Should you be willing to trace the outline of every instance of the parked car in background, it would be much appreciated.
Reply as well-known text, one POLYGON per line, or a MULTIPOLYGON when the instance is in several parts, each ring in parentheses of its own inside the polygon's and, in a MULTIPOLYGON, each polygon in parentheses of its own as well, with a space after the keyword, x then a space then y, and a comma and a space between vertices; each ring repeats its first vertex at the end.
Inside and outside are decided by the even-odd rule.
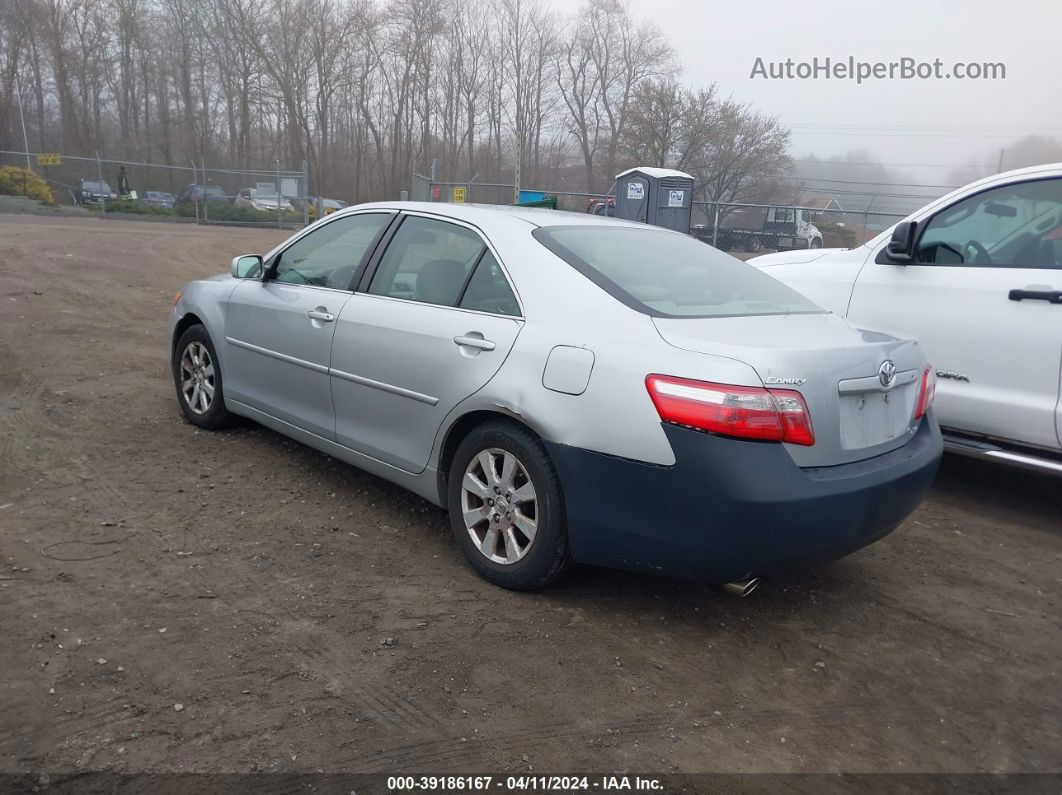
POLYGON ((196 203, 230 203, 228 197, 222 188, 214 184, 203 185, 189 184, 184 187, 177 196, 175 204, 196 203))
POLYGON ((279 197, 275 194, 263 194, 255 188, 244 188, 238 192, 234 200, 234 206, 261 211, 270 211, 275 212, 279 210, 283 212, 290 212, 294 210, 290 201, 283 197, 279 197))
POLYGON ((80 179, 72 190, 74 203, 78 206, 106 201, 116 201, 118 196, 107 183, 102 181, 80 179))
POLYGON ((588 201, 587 208, 585 212, 593 215, 615 217, 615 199, 611 196, 604 198, 591 197, 588 201))
POLYGON ((307 197, 307 204, 310 221, 314 221, 318 216, 318 206, 320 205, 323 211, 322 216, 326 216, 349 206, 347 202, 340 200, 331 199, 320 197, 307 197))
POLYGON ((1062 476, 1062 187, 1062 163, 1016 170, 977 181, 927 205, 859 248, 795 252, 762 256, 749 262, 856 324, 883 327, 916 336, 923 344, 938 376, 938 412, 948 450, 1062 476))
POLYGON ((918 504, 934 477, 942 447, 932 408, 932 380, 921 347, 912 338, 857 328, 747 264, 680 233, 632 222, 546 210, 395 202, 357 206, 336 212, 265 254, 233 258, 230 276, 190 282, 180 292, 171 316, 171 366, 180 408, 191 424, 213 430, 240 414, 414 491, 448 510, 455 538, 475 571, 494 584, 521 590, 546 585, 575 562, 710 579, 747 593, 760 575, 842 556, 888 534, 918 504))
POLYGON ((167 192, 155 191, 146 191, 141 200, 149 206, 167 210, 172 209, 176 200, 173 194, 167 192))

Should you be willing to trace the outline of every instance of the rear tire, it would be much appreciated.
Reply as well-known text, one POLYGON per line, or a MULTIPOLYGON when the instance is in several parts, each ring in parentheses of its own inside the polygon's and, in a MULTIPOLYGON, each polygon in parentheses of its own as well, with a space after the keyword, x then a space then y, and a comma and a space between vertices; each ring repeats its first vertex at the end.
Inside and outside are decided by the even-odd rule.
POLYGON ((504 421, 491 421, 476 428, 461 442, 449 466, 447 495, 451 526, 458 544, 472 568, 487 581, 510 590, 530 590, 543 587, 562 577, 572 565, 568 541, 563 493, 557 473, 541 440, 522 426, 504 421))
POLYGON ((216 352, 209 335, 203 325, 197 323, 185 330, 180 337, 174 350, 172 365, 172 372, 178 399, 182 412, 188 421, 201 428, 209 430, 219 429, 230 425, 235 418, 225 409, 222 373, 216 352))

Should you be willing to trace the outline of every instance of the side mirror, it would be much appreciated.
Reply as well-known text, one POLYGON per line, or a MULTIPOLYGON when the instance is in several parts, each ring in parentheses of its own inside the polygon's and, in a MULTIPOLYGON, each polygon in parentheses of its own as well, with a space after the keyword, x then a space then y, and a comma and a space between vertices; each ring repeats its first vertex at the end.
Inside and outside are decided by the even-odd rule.
POLYGON ((912 221, 902 221, 894 228, 892 236, 886 247, 886 254, 889 260, 898 263, 907 263, 914 260, 915 248, 917 237, 917 223, 912 221))
POLYGON ((261 255, 241 255, 233 258, 231 262, 231 273, 233 277, 241 279, 256 278, 261 278, 263 267, 263 261, 261 255))

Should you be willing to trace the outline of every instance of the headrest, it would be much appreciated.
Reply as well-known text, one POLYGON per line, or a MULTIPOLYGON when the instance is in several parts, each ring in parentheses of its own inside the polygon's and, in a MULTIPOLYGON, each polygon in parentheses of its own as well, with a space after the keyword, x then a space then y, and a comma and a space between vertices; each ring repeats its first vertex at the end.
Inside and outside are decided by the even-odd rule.
POLYGON ((419 271, 416 282, 416 294, 418 300, 433 304, 452 305, 456 303, 466 275, 465 265, 455 260, 440 259, 427 262, 419 271))

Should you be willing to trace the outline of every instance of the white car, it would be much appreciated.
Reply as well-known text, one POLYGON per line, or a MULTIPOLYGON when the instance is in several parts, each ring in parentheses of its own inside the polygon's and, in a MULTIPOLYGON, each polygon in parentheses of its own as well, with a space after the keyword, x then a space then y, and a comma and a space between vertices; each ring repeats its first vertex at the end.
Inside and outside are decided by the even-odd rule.
POLYGON ((283 197, 279 197, 275 194, 260 194, 256 188, 245 188, 238 193, 234 200, 235 206, 261 211, 277 212, 279 203, 279 209, 284 212, 293 211, 293 207, 289 200, 283 197))
POLYGON ((946 449, 1062 476, 1062 199, 1062 163, 1011 171, 975 182, 933 202, 859 248, 785 252, 754 258, 749 262, 859 326, 892 330, 919 338, 938 377, 937 413, 945 434, 946 449))

